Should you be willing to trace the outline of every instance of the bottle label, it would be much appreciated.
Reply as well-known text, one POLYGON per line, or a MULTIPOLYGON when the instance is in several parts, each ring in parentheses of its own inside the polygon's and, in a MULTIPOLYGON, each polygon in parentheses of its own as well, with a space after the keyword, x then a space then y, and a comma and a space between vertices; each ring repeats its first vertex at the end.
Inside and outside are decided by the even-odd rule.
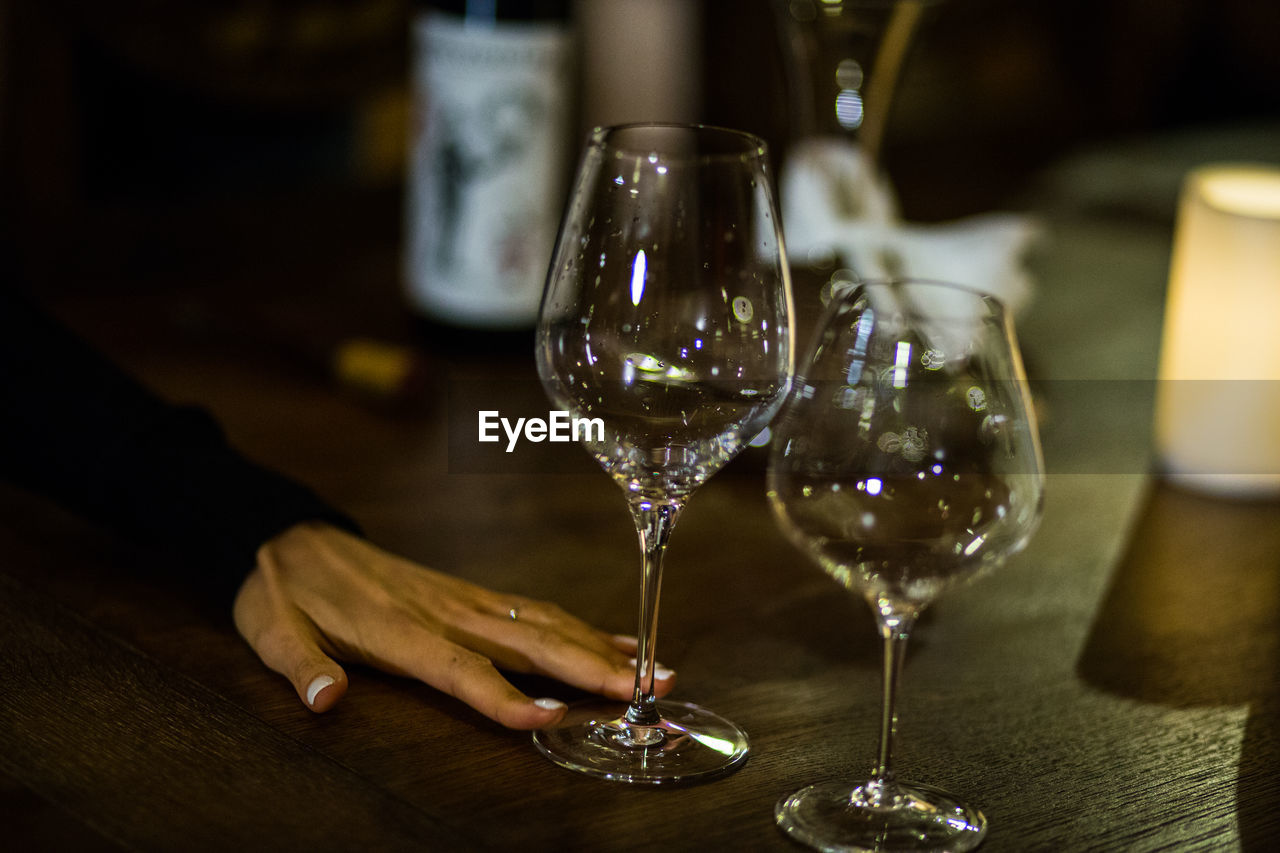
POLYGON ((412 135, 406 197, 406 278, 411 302, 426 313, 463 326, 512 327, 531 324, 536 315, 557 230, 563 197, 570 111, 572 36, 561 24, 500 22, 492 27, 467 26, 458 16, 431 11, 415 20, 415 127, 412 135))

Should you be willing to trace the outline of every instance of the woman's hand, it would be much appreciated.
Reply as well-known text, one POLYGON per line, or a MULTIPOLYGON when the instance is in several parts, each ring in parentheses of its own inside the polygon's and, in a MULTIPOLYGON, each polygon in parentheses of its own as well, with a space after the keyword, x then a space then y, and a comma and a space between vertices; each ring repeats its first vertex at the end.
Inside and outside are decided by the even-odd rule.
MULTIPOLYGON (((332 707, 347 690, 347 676, 336 660, 363 663, 391 673, 416 678, 459 699, 510 729, 533 729, 555 724, 565 713, 565 705, 554 699, 529 699, 502 677, 498 668, 553 677, 571 685, 618 699, 631 699, 634 683, 635 639, 607 635, 549 603, 504 595, 419 565, 382 550, 364 540, 324 523, 305 523, 283 532, 259 548, 256 567, 240 587, 234 606, 235 625, 267 666, 288 678, 307 707, 320 713, 332 707)), ((663 696, 674 686, 674 673, 656 666, 655 692, 663 696)))

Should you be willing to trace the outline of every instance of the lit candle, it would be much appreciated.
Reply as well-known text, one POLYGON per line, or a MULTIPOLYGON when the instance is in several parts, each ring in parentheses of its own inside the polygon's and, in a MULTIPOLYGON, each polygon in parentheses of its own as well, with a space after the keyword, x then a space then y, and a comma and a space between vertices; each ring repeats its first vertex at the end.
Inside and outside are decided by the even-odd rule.
POLYGON ((1280 494, 1280 167, 1224 164, 1203 167, 1190 173, 1184 182, 1173 249, 1160 364, 1155 423, 1156 446, 1169 480, 1202 491, 1244 497, 1280 494))

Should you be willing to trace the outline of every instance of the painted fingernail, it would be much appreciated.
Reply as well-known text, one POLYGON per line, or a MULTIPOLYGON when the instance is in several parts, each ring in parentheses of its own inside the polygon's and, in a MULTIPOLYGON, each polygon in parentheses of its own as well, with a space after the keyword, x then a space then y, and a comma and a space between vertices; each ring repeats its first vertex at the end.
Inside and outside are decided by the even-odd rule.
POLYGON ((307 688, 306 695, 308 705, 313 705, 317 696, 321 691, 335 683, 335 679, 327 675, 321 675, 312 680, 307 688))
MULTIPOLYGON (((657 680, 665 680, 670 678, 674 675, 674 671, 659 663, 655 662, 654 667, 654 675, 657 680)), ((629 662, 634 668, 638 663, 637 658, 629 658, 629 662)))
POLYGON ((559 710, 567 707, 565 703, 553 698, 538 698, 533 703, 540 708, 547 710, 559 710))

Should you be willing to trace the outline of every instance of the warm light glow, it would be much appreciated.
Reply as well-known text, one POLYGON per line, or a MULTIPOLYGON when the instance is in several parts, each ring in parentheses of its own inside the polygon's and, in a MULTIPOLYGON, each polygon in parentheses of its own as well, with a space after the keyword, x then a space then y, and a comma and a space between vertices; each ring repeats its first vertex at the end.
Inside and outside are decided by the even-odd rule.
POLYGON ((1280 218, 1280 171, 1268 168, 1239 167, 1222 169, 1202 176, 1200 184, 1200 190, 1206 203, 1224 212, 1253 217, 1280 218))
POLYGON ((1280 493, 1280 168, 1229 164, 1203 167, 1189 174, 1184 184, 1173 250, 1160 363, 1156 418, 1156 444, 1170 477, 1189 486, 1227 494, 1280 493))

